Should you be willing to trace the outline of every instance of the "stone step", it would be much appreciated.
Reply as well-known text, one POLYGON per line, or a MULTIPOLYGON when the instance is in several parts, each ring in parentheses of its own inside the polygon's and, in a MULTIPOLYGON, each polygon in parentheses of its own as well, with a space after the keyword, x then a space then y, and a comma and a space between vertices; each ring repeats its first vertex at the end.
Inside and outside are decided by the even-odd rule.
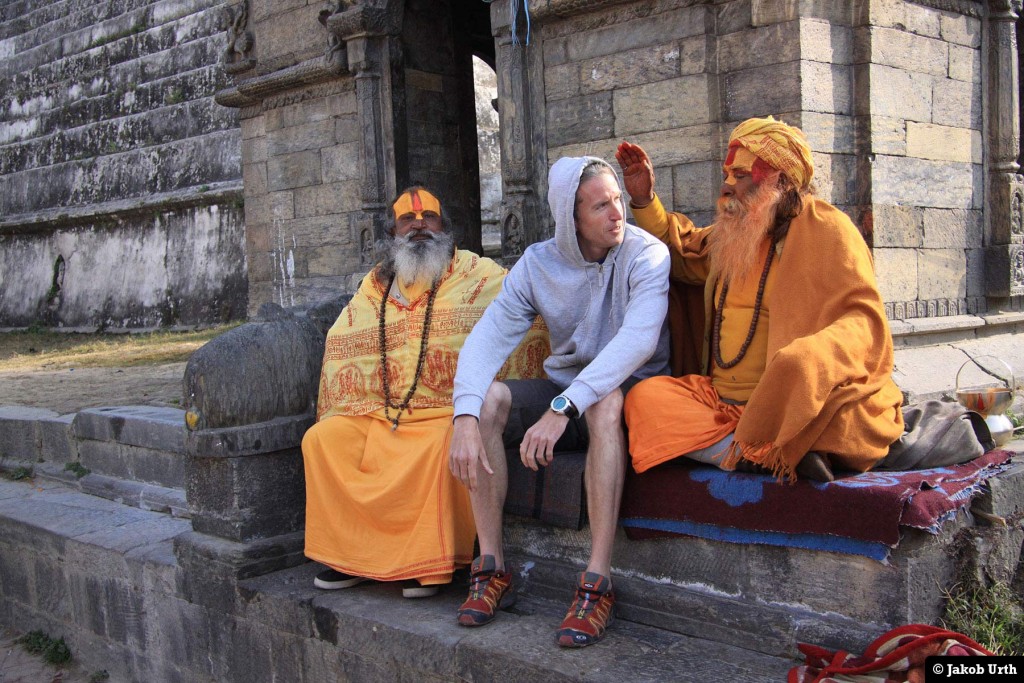
POLYGON ((533 594, 527 586, 517 605, 485 628, 467 629, 455 624, 455 611, 465 596, 466 584, 446 586, 435 598, 404 600, 395 585, 370 583, 345 591, 320 591, 311 582, 321 567, 311 563, 244 580, 218 583, 216 560, 203 563, 203 571, 185 570, 173 552, 183 538, 197 536, 185 521, 120 505, 46 482, 33 485, 0 480, 0 623, 26 632, 37 628, 66 639, 77 660, 92 670, 106 669, 113 680, 156 680, 200 682, 370 680, 450 681, 455 680, 582 681, 740 681, 758 683, 782 680, 795 661, 617 619, 601 644, 582 650, 563 650, 554 644, 554 633, 572 594, 568 589, 553 602, 533 594))
POLYGON ((77 442, 80 464, 93 473, 116 479, 152 484, 171 489, 185 490, 185 444, 186 430, 183 409, 141 406, 84 409, 74 417, 73 429, 77 442))

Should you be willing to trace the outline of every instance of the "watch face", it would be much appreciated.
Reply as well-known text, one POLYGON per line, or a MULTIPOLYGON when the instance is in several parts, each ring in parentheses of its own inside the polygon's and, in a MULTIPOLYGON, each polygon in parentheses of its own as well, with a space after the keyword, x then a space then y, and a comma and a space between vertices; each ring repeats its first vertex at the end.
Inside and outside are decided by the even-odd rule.
POLYGON ((556 412, 563 413, 567 409, 570 404, 568 399, 563 396, 558 396, 552 401, 551 406, 552 410, 556 412))

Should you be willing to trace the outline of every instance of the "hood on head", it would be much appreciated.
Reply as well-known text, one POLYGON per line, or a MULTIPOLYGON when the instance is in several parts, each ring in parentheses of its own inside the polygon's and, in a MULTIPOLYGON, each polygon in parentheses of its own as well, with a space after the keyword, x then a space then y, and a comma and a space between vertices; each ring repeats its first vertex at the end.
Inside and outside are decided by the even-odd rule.
POLYGON ((583 157, 562 157, 553 164, 549 172, 548 185, 548 203, 555 222, 555 240, 559 251, 571 261, 582 264, 585 262, 577 240, 574 215, 575 197, 583 169, 592 162, 598 162, 610 169, 621 191, 621 184, 612 166, 598 157, 585 156, 583 157))

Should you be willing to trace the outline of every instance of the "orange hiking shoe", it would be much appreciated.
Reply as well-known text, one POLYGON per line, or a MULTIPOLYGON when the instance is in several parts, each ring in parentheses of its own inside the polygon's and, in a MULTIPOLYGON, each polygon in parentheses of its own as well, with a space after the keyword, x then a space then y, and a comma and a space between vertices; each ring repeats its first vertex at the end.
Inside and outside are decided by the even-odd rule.
POLYGON ((591 572, 580 573, 575 599, 556 634, 557 643, 563 647, 584 647, 595 643, 602 639, 608 626, 612 623, 615 597, 607 577, 591 572))
POLYGON ((485 555, 474 559, 471 568, 471 579, 469 597, 458 609, 458 624, 471 627, 485 625, 494 619, 497 609, 504 609, 513 605, 517 599, 512 583, 512 574, 506 570, 496 570, 494 556, 485 555))

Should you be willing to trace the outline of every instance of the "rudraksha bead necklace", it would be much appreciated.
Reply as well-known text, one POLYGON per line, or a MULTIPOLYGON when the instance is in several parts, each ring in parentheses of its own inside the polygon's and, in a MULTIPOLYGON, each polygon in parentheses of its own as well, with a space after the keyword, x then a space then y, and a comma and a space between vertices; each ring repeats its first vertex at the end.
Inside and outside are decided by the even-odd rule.
POLYGON ((392 425, 392 431, 397 430, 401 414, 408 408, 411 399, 415 392, 423 369, 428 343, 433 307, 437 291, 439 287, 440 277, 434 281, 429 292, 424 319, 419 355, 415 372, 411 386, 400 404, 395 404, 392 400, 390 392, 388 366, 386 346, 386 326, 385 322, 387 301, 395 280, 395 274, 391 275, 383 294, 379 315, 379 341, 381 357, 381 366, 385 417, 392 425), (393 408, 399 412, 392 418, 388 409, 393 408))
POLYGON ((775 253, 775 246, 774 241, 769 247, 763 271, 760 278, 754 304, 754 311, 746 339, 741 346, 737 355, 733 360, 726 362, 721 358, 720 337, 724 305, 729 286, 728 280, 723 282, 713 321, 712 350, 716 364, 722 369, 728 369, 734 367, 743 359, 754 336, 761 309, 764 291, 769 272, 775 253))

